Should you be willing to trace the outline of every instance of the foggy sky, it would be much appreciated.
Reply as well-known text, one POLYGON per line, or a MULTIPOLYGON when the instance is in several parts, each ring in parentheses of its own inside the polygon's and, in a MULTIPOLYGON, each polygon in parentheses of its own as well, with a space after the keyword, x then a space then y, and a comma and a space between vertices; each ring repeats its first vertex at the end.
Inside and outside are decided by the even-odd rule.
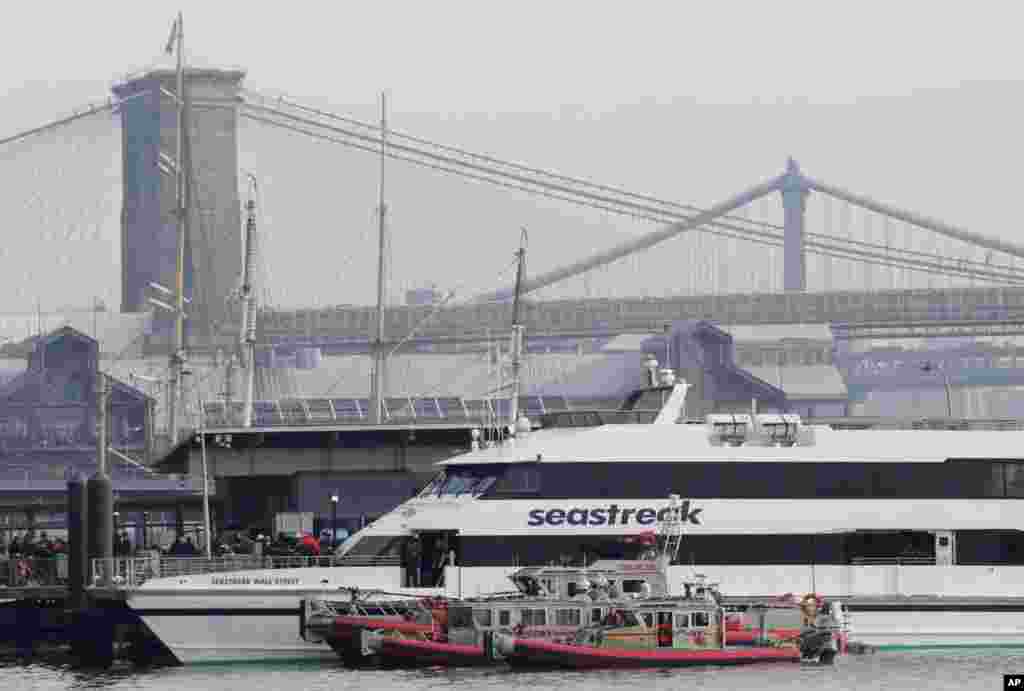
MULTIPOLYGON (((809 2, 619 3, 217 3, 182 1, 188 54, 203 63, 246 68, 248 88, 274 90, 357 117, 374 118, 379 90, 389 90, 393 126, 439 141, 679 201, 706 206, 781 171, 789 154, 817 178, 995 236, 1017 240, 1021 105, 1019 11, 1013 3, 819 3, 809 2)), ((393 275, 409 282, 465 280, 484 290, 515 247, 519 225, 531 226, 531 270, 539 271, 654 227, 412 171, 396 170, 389 193, 395 227, 393 275)), ((278 231, 267 243, 278 302, 361 302, 369 298, 376 163, 367 155, 331 153, 276 135, 248 136, 243 128, 241 160, 267 180, 266 224, 278 231), (338 276, 337 256, 346 252, 359 255, 338 276), (328 285, 308 281, 311 270, 334 276, 328 285)), ((0 44, 1 136, 39 123, 106 95, 119 76, 157 60, 177 7, 161 3, 68 3, 19 5, 15 25, 0 44)), ((18 170, 0 155, 0 177, 18 170)), ((99 292, 117 292, 116 278, 99 292)))

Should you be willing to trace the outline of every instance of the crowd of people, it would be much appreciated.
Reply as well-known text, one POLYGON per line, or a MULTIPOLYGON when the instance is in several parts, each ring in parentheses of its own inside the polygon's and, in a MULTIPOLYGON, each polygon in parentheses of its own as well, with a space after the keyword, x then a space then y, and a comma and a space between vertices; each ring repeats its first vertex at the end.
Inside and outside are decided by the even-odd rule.
MULTIPOLYGON (((20 534, 16 532, 9 539, 0 533, 0 586, 59 585, 66 583, 68 574, 67 559, 70 548, 68 541, 60 537, 51 537, 44 531, 27 530, 20 534)), ((348 535, 346 530, 334 544, 328 531, 319 538, 309 534, 297 535, 278 534, 273 540, 254 529, 249 531, 229 530, 216 535, 211 545, 212 557, 249 556, 290 557, 319 557, 335 554, 348 535)), ((115 557, 152 557, 156 553, 163 557, 192 558, 205 556, 205 545, 198 545, 192 536, 178 535, 170 545, 151 545, 133 544, 127 531, 121 530, 113 536, 113 553, 115 557)))
POLYGON ((14 534, 9 541, 0 534, 0 585, 12 586, 34 584, 47 585, 65 582, 67 578, 67 560, 68 546, 65 540, 59 538, 51 538, 44 530, 37 535, 31 530, 22 535, 14 534))

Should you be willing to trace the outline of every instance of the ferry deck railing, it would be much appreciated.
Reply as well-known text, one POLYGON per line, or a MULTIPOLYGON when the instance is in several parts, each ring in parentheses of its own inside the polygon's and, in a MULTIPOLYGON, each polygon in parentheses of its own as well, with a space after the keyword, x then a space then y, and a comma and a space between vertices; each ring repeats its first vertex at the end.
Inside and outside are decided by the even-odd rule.
POLYGON ((895 557, 855 557, 851 559, 851 565, 858 566, 892 566, 915 565, 936 565, 936 558, 933 556, 899 556, 895 557))
POLYGON ((258 555, 232 555, 208 559, 204 557, 171 557, 155 556, 121 557, 91 560, 90 585, 129 588, 139 587, 149 579, 183 577, 257 570, 278 570, 317 567, 371 567, 400 566, 400 558, 396 556, 332 556, 280 556, 258 555))

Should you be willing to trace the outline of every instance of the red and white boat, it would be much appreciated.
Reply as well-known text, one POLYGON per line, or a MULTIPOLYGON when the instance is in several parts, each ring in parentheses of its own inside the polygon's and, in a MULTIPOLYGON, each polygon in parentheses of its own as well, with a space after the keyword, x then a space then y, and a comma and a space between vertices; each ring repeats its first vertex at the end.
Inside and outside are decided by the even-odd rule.
POLYGON ((731 635, 743 633, 729 630, 725 612, 715 603, 683 599, 660 599, 654 598, 613 609, 601 624, 582 629, 571 643, 521 638, 506 634, 493 634, 489 643, 491 657, 504 659, 514 666, 548 667, 580 669, 609 668, 646 668, 707 665, 713 666, 775 662, 830 662, 843 650, 842 635, 845 622, 836 619, 836 608, 814 608, 812 617, 792 637, 786 638, 777 632, 775 638, 763 636, 765 617, 761 617, 762 627, 748 645, 738 646, 730 641, 731 635))

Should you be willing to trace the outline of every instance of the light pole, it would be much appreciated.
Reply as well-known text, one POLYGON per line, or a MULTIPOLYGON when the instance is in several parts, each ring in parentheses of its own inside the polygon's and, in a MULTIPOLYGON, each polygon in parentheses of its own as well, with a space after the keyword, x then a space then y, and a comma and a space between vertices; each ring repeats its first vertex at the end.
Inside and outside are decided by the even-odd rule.
POLYGON ((945 372, 930 361, 926 361, 921 366, 921 371, 928 373, 935 371, 938 371, 942 377, 946 396, 947 408, 947 416, 952 419, 951 391, 948 377, 945 372))
POLYGON ((337 547, 337 513, 339 498, 339 496, 336 491, 335 493, 331 495, 330 499, 332 506, 332 522, 331 527, 332 545, 332 549, 337 547))

